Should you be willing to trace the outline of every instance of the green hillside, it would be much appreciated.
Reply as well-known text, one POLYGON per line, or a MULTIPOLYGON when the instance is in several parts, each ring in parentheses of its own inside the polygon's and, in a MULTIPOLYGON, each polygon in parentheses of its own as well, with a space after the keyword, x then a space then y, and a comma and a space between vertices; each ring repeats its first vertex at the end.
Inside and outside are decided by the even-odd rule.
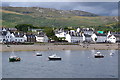
POLYGON ((1 11, 2 13, 2 19, 0 21, 2 21, 2 26, 5 27, 15 27, 15 25, 20 24, 33 24, 34 26, 43 27, 72 27, 70 26, 75 27, 79 27, 83 26, 81 27, 96 26, 110 24, 116 22, 114 18, 114 15, 113 17, 107 16, 98 16, 98 15, 87 12, 75 10, 70 11, 60 10, 53 9, 47 8, 28 7, 27 8, 25 7, 3 7, 1 11))

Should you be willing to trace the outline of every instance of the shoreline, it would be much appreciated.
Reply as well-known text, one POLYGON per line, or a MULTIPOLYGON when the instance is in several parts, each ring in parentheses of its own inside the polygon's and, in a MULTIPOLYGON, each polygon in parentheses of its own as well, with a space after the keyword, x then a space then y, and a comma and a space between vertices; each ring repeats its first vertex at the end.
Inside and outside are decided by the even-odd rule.
POLYGON ((42 51, 57 50, 119 50, 120 48, 117 46, 120 44, 115 43, 117 44, 88 44, 74 45, 10 45, 10 47, 7 47, 7 45, 0 45, 1 49, 0 48, 0 52, 4 52, 19 51, 42 51))

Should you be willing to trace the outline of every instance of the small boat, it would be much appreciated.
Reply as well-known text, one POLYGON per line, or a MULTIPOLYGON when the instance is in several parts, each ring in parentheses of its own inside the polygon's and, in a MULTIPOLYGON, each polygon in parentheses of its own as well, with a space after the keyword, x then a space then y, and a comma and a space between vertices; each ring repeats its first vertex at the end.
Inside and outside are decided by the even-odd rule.
POLYGON ((16 56, 14 53, 14 51, 11 56, 9 58, 9 62, 16 62, 21 60, 21 58, 16 56))
POLYGON ((113 56, 114 54, 115 53, 110 53, 110 56, 113 56))
POLYGON ((103 56, 100 52, 98 52, 94 54, 94 57, 97 58, 104 58, 104 54, 103 56))
POLYGON ((42 54, 40 53, 36 53, 36 56, 42 56, 42 54))
POLYGON ((16 62, 21 60, 20 57, 14 56, 10 56, 9 58, 9 62, 16 62))
POLYGON ((55 54, 52 55, 48 57, 50 61, 51 60, 61 60, 61 57, 60 57, 55 54))

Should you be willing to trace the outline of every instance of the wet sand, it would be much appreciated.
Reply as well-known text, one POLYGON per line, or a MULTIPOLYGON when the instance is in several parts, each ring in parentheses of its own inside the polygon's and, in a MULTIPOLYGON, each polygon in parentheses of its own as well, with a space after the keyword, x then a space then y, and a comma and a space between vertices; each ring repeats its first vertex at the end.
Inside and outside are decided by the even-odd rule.
POLYGON ((118 48, 119 44, 81 44, 79 45, 9 45, 9 47, 6 45, 0 45, 0 52, 1 52, 4 51, 2 52, 7 51, 39 51, 54 50, 119 50, 120 49, 119 46, 118 48))

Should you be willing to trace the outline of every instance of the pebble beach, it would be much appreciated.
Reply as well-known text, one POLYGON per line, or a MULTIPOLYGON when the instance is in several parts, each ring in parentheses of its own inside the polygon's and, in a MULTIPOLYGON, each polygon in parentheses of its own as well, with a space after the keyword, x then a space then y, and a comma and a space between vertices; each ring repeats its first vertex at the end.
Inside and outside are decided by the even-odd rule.
POLYGON ((44 45, 9 45, 9 47, 6 45, 0 45, 0 49, 1 47, 0 52, 4 52, 8 51, 6 52, 13 51, 40 51, 55 50, 119 50, 120 48, 119 49, 119 44, 115 43, 117 44, 87 44, 73 45, 46 45, 48 44, 44 45))

